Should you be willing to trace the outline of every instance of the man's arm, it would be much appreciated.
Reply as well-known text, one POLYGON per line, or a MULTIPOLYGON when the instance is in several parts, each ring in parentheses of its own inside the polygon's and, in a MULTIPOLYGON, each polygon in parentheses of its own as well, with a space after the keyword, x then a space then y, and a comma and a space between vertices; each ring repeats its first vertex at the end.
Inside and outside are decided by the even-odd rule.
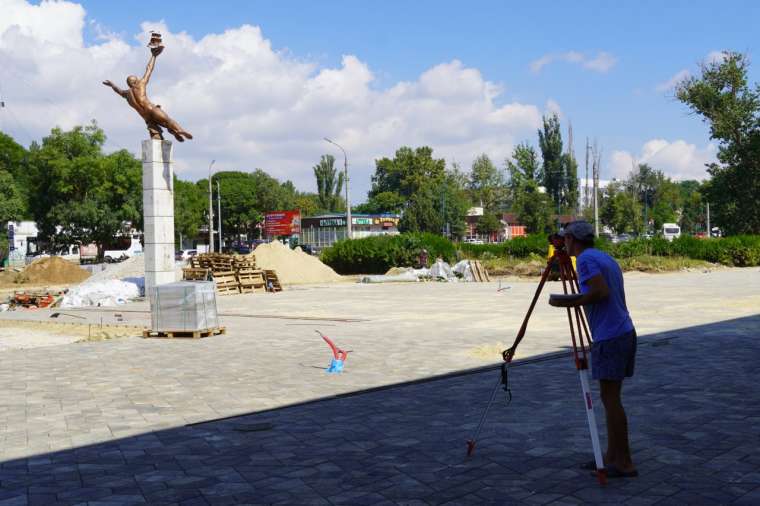
POLYGON ((113 89, 114 93, 115 92, 126 99, 127 94, 126 90, 123 90, 114 85, 110 80, 107 80, 102 83, 107 86, 108 86, 113 89))
POLYGON ((142 79, 146 84, 149 80, 151 76, 155 66, 156 58, 163 50, 163 46, 160 46, 151 48, 152 55, 147 65, 145 73, 142 79))
POLYGON ((609 296, 609 288, 604 278, 600 273, 590 278, 586 283, 589 289, 586 293, 582 294, 579 298, 571 300, 562 300, 550 299, 550 305, 557 307, 574 307, 597 303, 609 296))

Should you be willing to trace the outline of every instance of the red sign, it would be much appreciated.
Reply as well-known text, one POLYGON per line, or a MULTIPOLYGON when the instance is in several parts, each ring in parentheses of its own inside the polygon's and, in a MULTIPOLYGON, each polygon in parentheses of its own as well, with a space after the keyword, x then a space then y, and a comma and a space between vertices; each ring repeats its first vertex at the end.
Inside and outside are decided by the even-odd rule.
POLYGON ((265 221, 264 228, 267 236, 288 236, 301 233, 301 217, 300 210, 293 210, 289 211, 276 211, 265 213, 265 221))

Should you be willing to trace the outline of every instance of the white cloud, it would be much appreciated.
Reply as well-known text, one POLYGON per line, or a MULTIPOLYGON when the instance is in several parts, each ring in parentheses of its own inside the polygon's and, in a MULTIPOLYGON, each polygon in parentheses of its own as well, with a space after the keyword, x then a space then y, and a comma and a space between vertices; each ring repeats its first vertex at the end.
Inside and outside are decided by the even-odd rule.
MULTIPOLYGON (((358 201, 365 196, 376 157, 391 156, 400 145, 432 145, 437 156, 460 161, 466 168, 473 158, 484 151, 497 160, 506 158, 515 143, 534 135, 543 111, 537 105, 504 101, 502 86, 485 79, 479 71, 456 60, 431 67, 415 80, 400 82, 379 90, 371 66, 352 55, 344 55, 340 65, 326 68, 274 48, 259 27, 244 25, 197 39, 184 32, 174 32, 163 22, 144 22, 134 40, 127 40, 95 25, 96 41, 86 46, 82 32, 88 22, 84 8, 72 2, 43 2, 35 6, 23 0, 0 0, 0 60, 3 97, 15 121, 0 126, 25 143, 44 136, 54 124, 66 128, 96 119, 109 136, 107 148, 127 148, 134 152, 147 134, 144 124, 123 100, 100 83, 109 78, 123 88, 126 75, 143 73, 148 55, 145 45, 150 29, 162 32, 166 49, 158 60, 148 94, 196 138, 175 148, 176 167, 181 178, 202 178, 211 159, 217 159, 215 168, 250 170, 259 167, 280 178, 292 179, 302 190, 314 190, 312 167, 323 153, 336 151, 322 140, 327 135, 343 145, 349 153, 353 194, 358 201)), ((560 108, 552 100, 546 108, 560 108)))
POLYGON ((655 88, 657 92, 667 92, 673 90, 675 86, 688 77, 692 74, 686 69, 682 69, 667 80, 663 82, 658 84, 655 88))
POLYGON ((562 53, 549 53, 530 63, 530 68, 532 72, 537 73, 541 71, 544 67, 556 61, 561 61, 569 63, 577 64, 589 70, 601 73, 606 73, 617 63, 617 59, 609 53, 605 52, 600 52, 593 58, 577 51, 570 51, 562 53))
POLYGON ((708 177, 705 164, 715 161, 716 149, 715 145, 709 144, 702 148, 698 147, 683 140, 668 141, 663 139, 653 139, 646 142, 642 147, 639 155, 635 156, 627 151, 613 151, 608 164, 606 174, 610 177, 621 179, 627 177, 635 164, 646 163, 656 169, 661 170, 668 176, 677 180, 692 179, 702 180, 708 177))
POLYGON ((720 63, 724 61, 726 57, 724 51, 712 51, 704 58, 704 63, 709 64, 716 63, 720 63))

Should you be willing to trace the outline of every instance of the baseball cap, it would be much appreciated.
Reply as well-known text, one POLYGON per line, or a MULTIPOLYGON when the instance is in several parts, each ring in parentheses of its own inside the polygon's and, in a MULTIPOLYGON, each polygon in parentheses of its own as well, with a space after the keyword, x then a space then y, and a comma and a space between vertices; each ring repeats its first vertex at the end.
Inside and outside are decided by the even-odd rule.
POLYGON ((564 229, 559 232, 559 237, 564 237, 571 234, 574 238, 581 240, 588 240, 594 237, 594 230, 590 223, 583 221, 575 221, 568 224, 564 229))

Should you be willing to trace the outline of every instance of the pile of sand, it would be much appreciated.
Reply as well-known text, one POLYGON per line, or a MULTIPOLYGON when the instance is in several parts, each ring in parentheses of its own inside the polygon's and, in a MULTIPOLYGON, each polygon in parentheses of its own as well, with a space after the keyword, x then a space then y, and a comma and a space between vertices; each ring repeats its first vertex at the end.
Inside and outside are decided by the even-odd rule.
POLYGON ((68 285, 77 284, 87 279, 90 275, 89 271, 82 269, 77 265, 60 257, 46 257, 35 261, 29 265, 22 271, 17 273, 13 272, 6 272, 0 280, 0 283, 7 284, 42 285, 68 285))
POLYGON ((342 277, 328 266, 322 263, 318 258, 303 252, 298 248, 292 250, 287 246, 278 241, 261 244, 254 251, 257 269, 275 270, 281 283, 288 284, 311 283, 326 283, 340 281, 342 277))

